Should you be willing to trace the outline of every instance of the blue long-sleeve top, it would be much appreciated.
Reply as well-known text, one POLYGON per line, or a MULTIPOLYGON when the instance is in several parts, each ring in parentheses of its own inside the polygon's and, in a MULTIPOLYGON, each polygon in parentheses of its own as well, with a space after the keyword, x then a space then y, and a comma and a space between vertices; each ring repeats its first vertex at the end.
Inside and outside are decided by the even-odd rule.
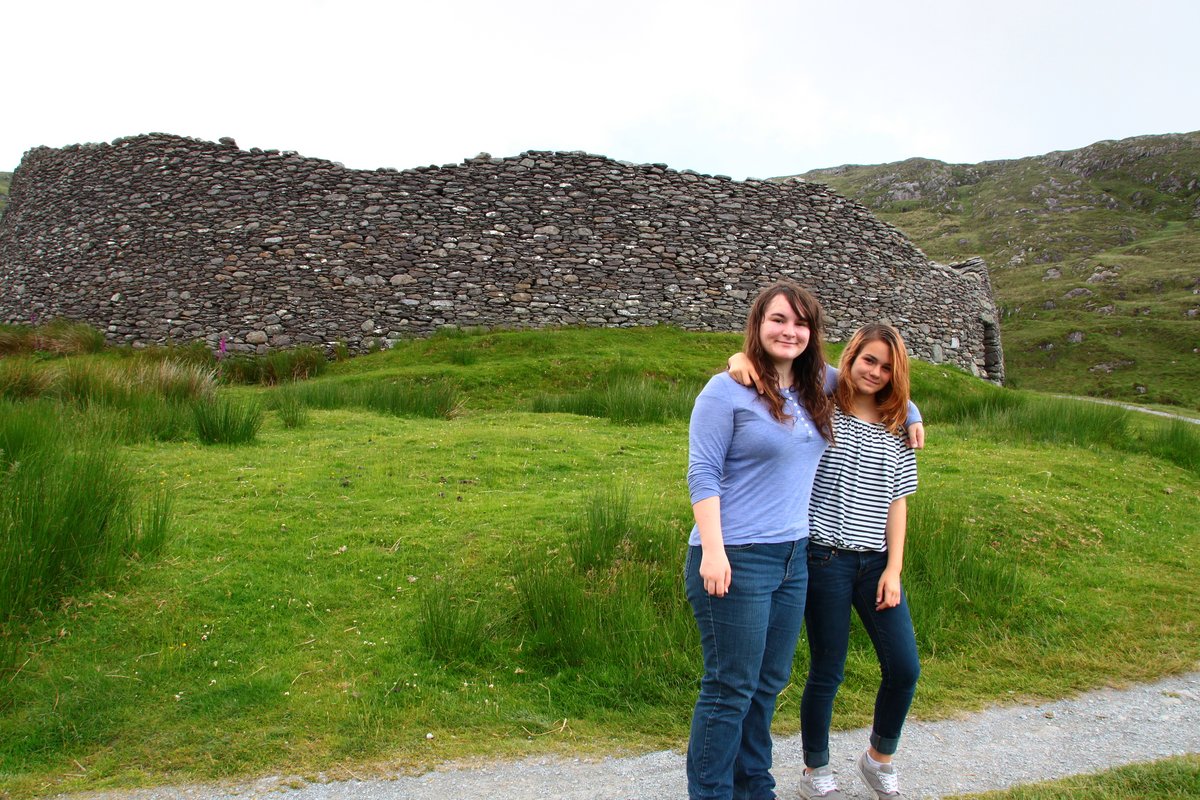
MULTIPOLYGON (((771 417, 768 406, 753 387, 744 387, 724 372, 712 377, 695 401, 689 426, 689 464, 687 478, 692 504, 713 496, 719 496, 723 544, 729 545, 794 541, 808 536, 810 504, 814 473, 827 444, 792 390, 785 390, 785 411, 791 418, 781 423, 771 417)), ((836 386, 837 370, 827 366, 824 385, 828 393, 836 386)), ((699 546, 699 529, 694 525, 688 543, 699 546)), ((909 423, 921 421, 915 407, 910 403, 909 423)))

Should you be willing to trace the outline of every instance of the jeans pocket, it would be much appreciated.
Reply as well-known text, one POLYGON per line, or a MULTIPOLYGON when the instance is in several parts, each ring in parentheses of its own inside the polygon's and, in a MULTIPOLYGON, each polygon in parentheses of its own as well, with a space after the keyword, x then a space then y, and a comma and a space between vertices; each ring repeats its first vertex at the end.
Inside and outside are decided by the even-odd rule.
POLYGON ((829 563, 834 556, 834 548, 821 544, 810 542, 808 547, 807 558, 809 566, 819 566, 829 563))
POLYGON ((733 545, 724 545, 724 549, 726 553, 733 552, 742 552, 752 550, 757 544, 752 542, 748 543, 733 545))

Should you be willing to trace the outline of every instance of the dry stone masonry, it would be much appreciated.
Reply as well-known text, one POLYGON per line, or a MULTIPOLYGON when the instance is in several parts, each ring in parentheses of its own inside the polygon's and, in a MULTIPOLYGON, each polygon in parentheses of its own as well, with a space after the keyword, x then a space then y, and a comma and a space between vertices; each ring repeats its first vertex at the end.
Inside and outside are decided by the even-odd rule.
POLYGON ((895 229, 817 183, 733 180, 574 152, 530 152, 503 160, 483 154, 460 164, 404 170, 358 171, 288 152, 239 149, 230 138, 217 143, 155 133, 96 144, 30 150, 13 176, 9 208, 0 220, 0 319, 13 323, 64 316, 98 325, 113 343, 139 345, 200 339, 246 352, 306 343, 326 346, 342 340, 355 349, 444 327, 638 326, 665 323, 691 330, 740 331, 750 300, 760 288, 783 276, 815 290, 831 316, 831 338, 844 339, 861 323, 883 319, 899 326, 917 358, 954 364, 995 381, 1004 379, 997 318, 986 267, 978 261, 952 267, 932 263, 895 229))

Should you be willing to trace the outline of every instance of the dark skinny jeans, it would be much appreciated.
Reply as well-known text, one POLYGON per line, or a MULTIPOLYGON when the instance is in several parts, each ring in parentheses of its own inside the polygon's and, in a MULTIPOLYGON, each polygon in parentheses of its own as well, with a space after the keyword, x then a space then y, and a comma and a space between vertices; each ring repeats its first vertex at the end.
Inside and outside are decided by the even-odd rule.
POLYGON ((875 611, 876 587, 887 563, 887 553, 850 551, 810 542, 808 554, 809 576, 805 617, 810 654, 810 668, 801 703, 802 740, 805 764, 812 769, 829 764, 829 735, 834 699, 843 679, 849 639, 851 607, 856 611, 874 645, 881 669, 881 682, 876 698, 870 743, 879 753, 889 755, 896 751, 904 722, 912 701, 920 670, 914 631, 905 593, 896 607, 875 611))

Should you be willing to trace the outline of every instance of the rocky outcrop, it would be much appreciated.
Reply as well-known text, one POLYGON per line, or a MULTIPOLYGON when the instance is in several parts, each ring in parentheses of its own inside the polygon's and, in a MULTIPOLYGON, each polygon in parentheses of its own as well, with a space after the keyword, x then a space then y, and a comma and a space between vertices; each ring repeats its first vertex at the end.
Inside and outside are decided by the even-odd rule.
POLYGON ((153 133, 103 144, 31 149, 13 176, 9 207, 0 222, 0 320, 17 321, 62 316, 98 324, 114 343, 140 344, 200 339, 250 351, 303 343, 364 345, 433 331, 443 326, 673 325, 692 330, 739 330, 753 294, 773 280, 790 277, 815 290, 830 313, 832 338, 844 338, 863 322, 886 319, 901 328, 917 358, 949 362, 996 381, 1004 378, 996 314, 986 269, 980 261, 957 268, 932 263, 897 230, 875 219, 865 208, 815 183, 732 180, 575 152, 531 152, 502 160, 483 154, 459 164, 406 170, 357 171, 287 152, 238 149, 231 139, 215 143, 153 133))

